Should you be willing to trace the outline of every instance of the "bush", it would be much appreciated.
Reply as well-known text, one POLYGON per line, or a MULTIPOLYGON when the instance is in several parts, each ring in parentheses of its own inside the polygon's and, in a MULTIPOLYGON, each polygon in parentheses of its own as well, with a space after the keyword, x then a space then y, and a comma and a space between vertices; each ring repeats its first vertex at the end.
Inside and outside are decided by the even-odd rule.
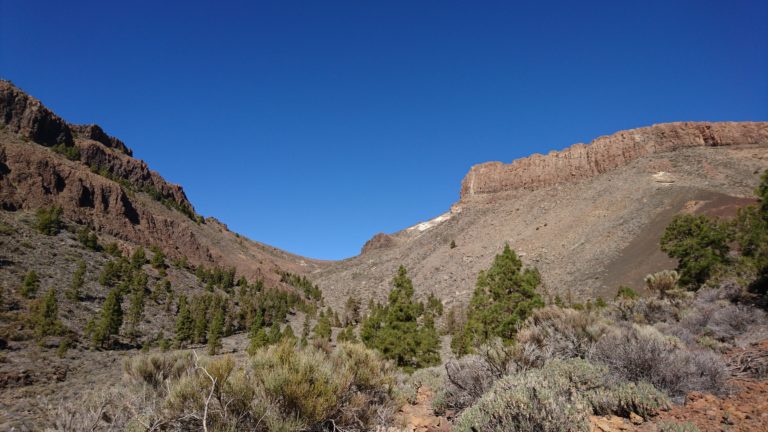
POLYGON ((517 338, 520 349, 518 357, 521 362, 529 366, 540 367, 547 361, 554 358, 564 359, 573 358, 586 358, 592 351, 596 342, 607 330, 607 324, 600 319, 597 314, 561 308, 556 306, 549 306, 535 311, 525 323, 519 332, 517 338))
POLYGON ((691 352, 676 338, 663 335, 653 327, 633 325, 622 325, 614 328, 597 342, 592 359, 607 365, 611 372, 621 379, 634 382, 646 382, 674 397, 684 397, 689 391, 702 391, 722 394, 727 376, 725 366, 719 356, 706 350, 691 352))
POLYGON ((413 404, 417 401, 418 390, 423 387, 431 389, 435 395, 433 402, 433 406, 436 411, 440 409, 436 406, 441 406, 441 395, 444 394, 444 389, 446 381, 445 368, 438 366, 436 367, 425 368, 417 370, 411 374, 400 374, 400 380, 395 389, 395 395, 398 401, 404 404, 406 403, 413 404))
POLYGON ((136 383, 146 384, 156 390, 160 389, 168 381, 173 380, 177 380, 190 370, 193 366, 193 358, 191 353, 175 353, 171 354, 158 354, 140 355, 126 360, 123 365, 123 370, 128 377, 136 383))
POLYGON ((94 405, 87 397, 75 408, 59 409, 55 421, 65 418, 78 420, 65 427, 58 425, 55 430, 158 430, 181 431, 195 430, 226 431, 245 430, 259 432, 310 430, 314 431, 329 430, 361 431, 374 429, 379 421, 387 421, 396 408, 391 400, 392 366, 382 362, 377 354, 359 345, 341 345, 329 354, 311 348, 297 349, 292 345, 286 343, 258 352, 251 367, 239 365, 229 356, 213 359, 199 358, 196 353, 164 353, 139 355, 124 362, 125 382, 116 391, 98 395, 102 403, 94 405))
POLYGON ((85 226, 78 230, 78 240, 82 245, 91 250, 98 251, 102 248, 101 247, 98 242, 98 237, 96 233, 91 232, 88 227, 85 226))
POLYGON ((61 154, 71 161, 75 161, 80 160, 81 155, 79 150, 76 146, 72 145, 67 145, 62 143, 55 145, 50 148, 57 153, 61 154))
POLYGON ((644 279, 646 286, 650 292, 656 293, 661 298, 665 298, 672 294, 673 291, 677 289, 677 284, 680 279, 678 272, 670 270, 665 270, 663 271, 647 275, 644 279))
POLYGON ((23 279, 22 284, 20 291, 21 295, 26 298, 31 298, 35 296, 37 292, 40 287, 40 281, 38 276, 36 272, 32 270, 28 271, 23 279))
POLYGON ((62 209, 58 207, 51 207, 49 208, 39 208, 36 212, 36 218, 35 227, 43 234, 51 236, 58 234, 62 226, 61 216, 62 214, 62 209))
POLYGON ((375 422, 377 411, 390 403, 393 382, 391 367, 384 363, 376 353, 354 344, 342 344, 329 355, 311 347, 296 349, 293 344, 285 342, 256 353, 252 362, 255 379, 261 385, 268 396, 276 400, 282 417, 300 419, 307 429, 316 429, 321 426, 334 424, 338 429, 363 430, 375 422))
POLYGON ((589 431, 588 418, 589 414, 621 414, 629 410, 647 416, 669 405, 666 397, 648 384, 636 385, 631 383, 610 381, 605 367, 575 359, 565 361, 553 360, 540 369, 535 369, 508 376, 500 380, 474 405, 463 412, 456 421, 454 431, 535 431, 539 432, 572 431, 589 431))
POLYGON ((439 406, 435 407, 437 412, 441 414, 449 409, 458 412, 470 406, 487 392, 500 377, 496 370, 482 357, 478 355, 468 355, 458 359, 449 361, 445 366, 446 380, 444 390, 437 395, 441 402, 439 406))

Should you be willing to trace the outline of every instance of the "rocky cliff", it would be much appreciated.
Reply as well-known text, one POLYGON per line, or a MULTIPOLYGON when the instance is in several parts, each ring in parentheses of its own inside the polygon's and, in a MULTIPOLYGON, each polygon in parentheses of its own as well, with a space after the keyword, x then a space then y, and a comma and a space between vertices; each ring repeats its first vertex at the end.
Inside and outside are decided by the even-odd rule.
POLYGON ((500 162, 489 162, 473 166, 461 183, 461 202, 465 202, 477 196, 519 189, 533 189, 590 178, 626 165, 641 157, 692 147, 713 147, 734 145, 765 144, 768 140, 768 122, 680 122, 663 124, 623 131, 596 139, 587 145, 580 143, 561 151, 553 151, 546 155, 537 154, 505 164, 500 162))
POLYGON ((158 245, 171 257, 185 257, 193 264, 215 265, 238 268, 238 274, 275 281, 279 280, 279 270, 299 271, 310 261, 240 237, 212 219, 209 223, 197 214, 181 187, 168 182, 144 162, 132 157, 132 152, 122 141, 108 135, 97 125, 82 126, 69 124, 44 106, 41 102, 25 93, 7 81, 0 81, 0 208, 10 211, 34 209, 47 206, 59 206, 66 218, 129 243, 139 245, 158 245))

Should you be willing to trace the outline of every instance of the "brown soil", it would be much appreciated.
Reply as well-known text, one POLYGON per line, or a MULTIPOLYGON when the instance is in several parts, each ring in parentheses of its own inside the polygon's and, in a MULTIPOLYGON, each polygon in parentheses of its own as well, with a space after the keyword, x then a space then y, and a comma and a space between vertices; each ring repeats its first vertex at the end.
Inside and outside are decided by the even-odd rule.
POLYGON ((445 417, 435 415, 432 409, 431 405, 434 395, 432 390, 425 386, 423 386, 418 389, 416 400, 414 404, 407 404, 401 408, 400 412, 396 415, 396 424, 404 425, 403 432, 449 432, 451 429, 449 422, 445 417))

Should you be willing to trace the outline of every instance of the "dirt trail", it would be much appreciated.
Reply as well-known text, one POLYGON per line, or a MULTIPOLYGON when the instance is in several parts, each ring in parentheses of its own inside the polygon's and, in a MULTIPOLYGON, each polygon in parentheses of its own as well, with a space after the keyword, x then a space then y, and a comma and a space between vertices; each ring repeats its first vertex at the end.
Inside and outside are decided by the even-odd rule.
POLYGON ((398 423, 405 425, 403 432, 450 432, 451 428, 446 417, 439 417, 434 414, 431 404, 434 397, 433 391, 424 385, 418 389, 415 403, 405 405, 397 415, 398 423))

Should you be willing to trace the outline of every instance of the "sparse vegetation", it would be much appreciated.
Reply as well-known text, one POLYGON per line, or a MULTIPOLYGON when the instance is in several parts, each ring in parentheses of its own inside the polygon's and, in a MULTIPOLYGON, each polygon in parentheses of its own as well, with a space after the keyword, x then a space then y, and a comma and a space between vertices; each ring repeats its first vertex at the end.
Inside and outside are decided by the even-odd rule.
POLYGON ((61 329, 61 323, 58 314, 58 303, 56 297, 56 293, 55 289, 50 289, 45 296, 40 299, 35 306, 34 318, 35 334, 36 338, 40 341, 47 336, 57 335, 61 329))
POLYGON ((85 282, 86 264, 83 260, 79 260, 78 267, 73 274, 69 289, 65 293, 66 298, 73 301, 79 301, 81 296, 81 291, 83 287, 85 282))
POLYGON ((286 283, 302 291, 307 299, 318 301, 322 299, 322 292, 320 287, 304 276, 297 275, 287 272, 283 272, 281 275, 281 282, 286 283))
POLYGON ((76 161, 80 160, 81 155, 79 150, 76 146, 72 145, 68 145, 61 143, 51 147, 51 149, 57 153, 61 154, 71 161, 76 161))
POLYGON ((55 207, 49 207, 39 208, 36 212, 36 217, 35 226, 40 233, 51 236, 58 234, 64 224, 61 219, 62 213, 62 209, 59 207, 53 206, 55 207))
POLYGON ((96 233, 91 232, 87 226, 84 226, 78 230, 78 239, 82 245, 91 250, 96 251, 100 250, 101 247, 98 241, 98 237, 96 233))
POLYGON ((30 269, 25 275, 22 281, 22 285, 20 291, 21 295, 26 298, 31 298, 35 296, 40 287, 40 281, 38 276, 36 272, 30 269))

